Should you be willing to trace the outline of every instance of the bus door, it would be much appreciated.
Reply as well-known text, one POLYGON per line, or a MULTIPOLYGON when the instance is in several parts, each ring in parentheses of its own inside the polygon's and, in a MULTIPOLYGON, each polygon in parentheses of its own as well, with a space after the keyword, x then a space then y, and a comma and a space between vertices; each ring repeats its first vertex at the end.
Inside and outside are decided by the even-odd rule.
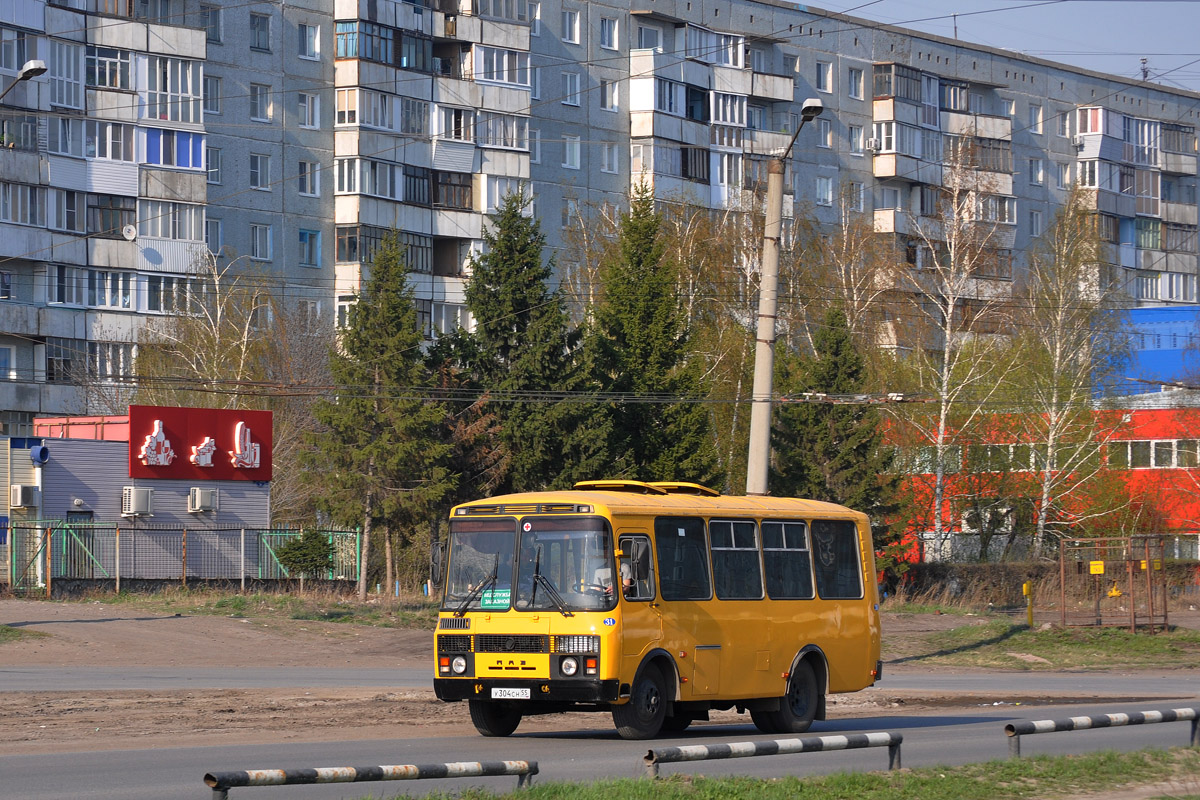
POLYGON ((662 616, 655 603, 656 588, 650 539, 646 532, 620 531, 618 539, 618 546, 621 553, 619 561, 619 584, 623 595, 622 613, 623 655, 634 661, 624 672, 631 674, 637 668, 637 659, 660 641, 662 637, 662 616))
POLYGON ((712 615, 713 598, 704 520, 697 517, 660 517, 655 520, 655 545, 663 622, 663 646, 676 656, 681 675, 688 681, 682 689, 683 698, 717 695, 720 691, 719 678, 724 643, 719 623, 712 615))

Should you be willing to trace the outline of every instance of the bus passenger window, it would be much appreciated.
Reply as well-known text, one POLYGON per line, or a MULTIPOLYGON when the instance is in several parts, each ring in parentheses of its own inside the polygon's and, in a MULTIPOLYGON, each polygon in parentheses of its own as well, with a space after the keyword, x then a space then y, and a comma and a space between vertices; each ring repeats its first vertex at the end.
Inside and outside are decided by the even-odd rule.
POLYGON ((799 521, 791 522, 764 521, 762 525, 763 553, 767 593, 773 599, 813 599, 813 586, 810 556, 807 543, 805 523, 799 521))
POLYGON ((661 596, 663 600, 698 600, 711 598, 706 542, 703 520, 694 518, 659 518, 654 521, 661 596))
POLYGON ((713 564, 713 576, 716 595, 719 599, 762 599, 762 583, 755 525, 754 521, 725 521, 711 520, 709 526, 713 564))
POLYGON ((812 525, 814 560, 817 591, 822 599, 856 599, 863 596, 863 588, 859 570, 858 533, 855 523, 851 521, 814 520, 812 525))
POLYGON ((653 600, 655 595, 653 570, 651 560, 649 538, 644 536, 622 536, 620 540, 620 547, 623 554, 620 559, 620 569, 623 580, 625 575, 629 576, 631 584, 624 592, 624 599, 642 601, 653 600))

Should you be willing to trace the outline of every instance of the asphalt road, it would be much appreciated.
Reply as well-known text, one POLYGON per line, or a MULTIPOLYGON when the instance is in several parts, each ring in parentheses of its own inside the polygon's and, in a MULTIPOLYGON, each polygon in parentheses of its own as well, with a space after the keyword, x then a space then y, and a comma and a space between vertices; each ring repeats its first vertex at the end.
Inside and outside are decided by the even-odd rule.
MULTIPOLYGON (((202 778, 206 772, 244 769, 422 763, 468 760, 536 759, 540 764, 539 781, 643 776, 642 758, 650 746, 770 739, 749 725, 705 727, 681 736, 647 743, 619 740, 606 716, 597 718, 595 729, 523 734, 497 740, 472 736, 174 749, 167 734, 156 746, 133 750, 0 756, 0 797, 33 800, 80 798, 139 800, 212 797, 202 778)), ((1147 695, 1163 690, 1179 699, 1024 707, 983 705, 944 712, 899 712, 859 719, 842 719, 817 723, 808 735, 892 730, 904 734, 903 766, 951 765, 1006 758, 1008 744, 1002 728, 1009 721, 1197 705, 1198 673, 1190 670, 1147 678, 1107 674, 897 675, 888 683, 897 687, 932 682, 944 690, 951 682, 965 691, 1002 693, 1009 687, 1027 692, 1055 682, 1068 682, 1079 695, 1147 695)), ((882 770, 888 765, 886 748, 870 750, 767 757, 662 767, 663 774, 679 771, 712 775, 734 773, 765 777, 849 770, 882 770)), ((1180 746, 1189 742, 1188 722, 1029 736, 1021 744, 1025 755, 1180 746)), ((306 786, 231 790, 230 797, 257 800, 357 798, 439 790, 460 791, 470 784, 505 790, 515 786, 515 778, 422 782, 416 784, 306 786)))
MULTIPOLYGON (((432 668, 349 669, 304 667, 212 668, 140 667, 136 668, 40 667, 0 667, 0 691, 73 691, 310 688, 345 688, 432 689, 432 668)), ((945 691, 996 694, 999 701, 1016 695, 1033 696, 1046 693, 1137 698, 1159 696, 1200 697, 1200 669, 1147 672, 1004 672, 955 674, 939 671, 886 672, 878 686, 885 690, 945 691)))

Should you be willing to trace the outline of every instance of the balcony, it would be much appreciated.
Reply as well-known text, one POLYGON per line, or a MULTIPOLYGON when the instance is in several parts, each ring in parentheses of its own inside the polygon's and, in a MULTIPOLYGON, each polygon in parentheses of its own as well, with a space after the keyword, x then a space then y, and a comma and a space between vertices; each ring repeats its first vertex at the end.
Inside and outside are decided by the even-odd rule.
POLYGON ((1010 140, 1012 132, 1012 122, 1010 117, 945 111, 941 111, 941 128, 945 133, 958 136, 973 136, 981 138, 1010 140))
POLYGON ((790 133, 751 129, 746 129, 744 138, 749 154, 777 157, 783 153, 791 138, 790 133))
POLYGON ((1159 167, 1164 173, 1197 176, 1197 154, 1190 154, 1160 151, 1159 156, 1159 167))
POLYGON ((1086 209, 1121 217, 1134 217, 1136 213, 1136 198, 1131 195, 1127 195, 1103 189, 1086 189, 1081 190, 1081 201, 1086 209))
POLYGON ((925 184, 938 185, 942 184, 942 169, 940 164, 897 153, 878 153, 872 158, 873 173, 876 178, 884 179, 891 178, 925 184))
POLYGON ((1170 202, 1164 201, 1161 205, 1162 218, 1164 222, 1189 225, 1198 225, 1197 204, 1170 202))
POLYGON ((907 235, 913 233, 914 228, 907 212, 897 209, 874 209, 874 230, 878 233, 894 233, 907 235))
POLYGON ((750 96, 773 101, 792 101, 794 97, 794 78, 790 75, 781 75, 753 72, 752 75, 750 96))

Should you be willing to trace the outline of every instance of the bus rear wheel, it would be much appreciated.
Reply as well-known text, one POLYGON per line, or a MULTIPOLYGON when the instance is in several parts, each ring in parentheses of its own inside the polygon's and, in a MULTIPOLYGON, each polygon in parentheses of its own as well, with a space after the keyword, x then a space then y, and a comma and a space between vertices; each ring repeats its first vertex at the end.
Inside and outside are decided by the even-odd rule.
POLYGON ((666 704, 664 680, 660 671, 656 666, 647 665, 635 681, 630 696, 629 702, 623 705, 613 705, 612 710, 613 720, 619 734, 623 739, 633 740, 654 738, 661 730, 665 719, 666 704))
POLYGON ((780 708, 776 711, 751 712, 752 719, 757 727, 764 733, 802 733, 808 730, 814 720, 820 700, 821 691, 817 684, 815 672, 809 662, 801 660, 790 677, 786 695, 780 699, 780 708))
POLYGON ((492 737, 504 737, 513 733, 520 723, 523 714, 518 710, 505 707, 497 703, 473 699, 469 699, 468 703, 471 719, 478 732, 483 736, 492 737))

